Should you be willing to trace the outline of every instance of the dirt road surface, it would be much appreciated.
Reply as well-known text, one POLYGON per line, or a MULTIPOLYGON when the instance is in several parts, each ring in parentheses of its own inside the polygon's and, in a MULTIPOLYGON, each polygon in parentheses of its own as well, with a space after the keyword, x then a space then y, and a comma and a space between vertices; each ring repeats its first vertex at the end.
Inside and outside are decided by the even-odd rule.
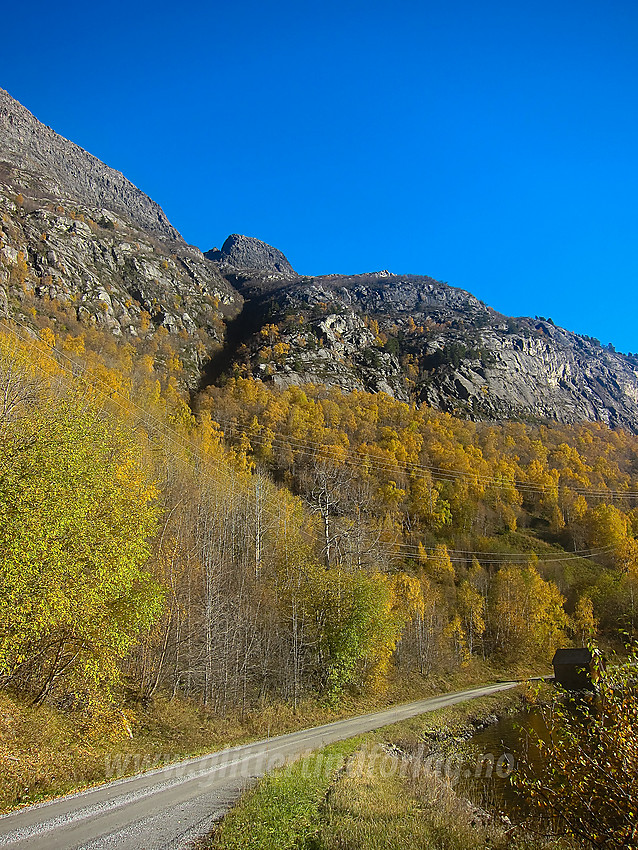
POLYGON ((265 773, 312 750, 434 710, 515 687, 516 681, 489 685, 443 695, 220 751, 119 780, 11 813, 0 818, 0 846, 20 850, 173 850, 185 850, 194 839, 210 832, 213 825, 234 803, 245 788, 265 773))

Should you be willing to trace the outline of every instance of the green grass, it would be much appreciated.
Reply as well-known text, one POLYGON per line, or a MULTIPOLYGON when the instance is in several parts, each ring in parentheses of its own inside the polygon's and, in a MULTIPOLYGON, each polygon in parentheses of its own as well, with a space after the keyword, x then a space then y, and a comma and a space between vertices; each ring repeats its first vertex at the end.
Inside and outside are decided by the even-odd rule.
POLYGON ((348 756, 357 749, 361 739, 352 739, 328 747, 321 751, 319 760, 315 757, 304 759, 265 777, 256 788, 246 794, 235 809, 228 814, 209 846, 215 848, 251 850, 292 850, 296 848, 317 846, 321 822, 320 813, 328 790, 336 780, 348 756))
POLYGON ((529 850, 560 846, 513 831, 496 815, 490 816, 469 801, 469 790, 434 774, 413 776, 411 770, 390 772, 383 766, 390 746, 408 754, 415 752, 419 743, 435 732, 445 732, 450 740, 494 714, 502 715, 519 711, 527 700, 535 698, 533 692, 524 685, 513 690, 484 697, 404 721, 361 737, 358 743, 350 741, 327 748, 321 754, 335 759, 331 770, 317 776, 303 761, 268 776, 231 811, 206 846, 215 850, 246 848, 254 850, 403 850, 408 847, 426 850, 465 850, 469 848, 529 850), (363 758, 366 769, 358 769, 363 758))

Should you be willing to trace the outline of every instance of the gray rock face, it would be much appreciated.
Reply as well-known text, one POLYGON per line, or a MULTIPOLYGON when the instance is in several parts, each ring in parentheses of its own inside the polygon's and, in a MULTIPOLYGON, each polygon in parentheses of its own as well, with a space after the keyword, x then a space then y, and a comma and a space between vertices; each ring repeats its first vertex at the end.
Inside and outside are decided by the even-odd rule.
POLYGON ((26 324, 38 309, 49 316, 54 327, 97 326, 126 342, 170 337, 172 349, 180 356, 189 387, 197 386, 208 357, 224 343, 227 319, 235 317, 232 342, 222 354, 228 364, 238 360, 253 374, 283 386, 310 382, 391 394, 400 399, 424 402, 453 414, 476 419, 552 419, 564 422, 596 421, 638 432, 638 357, 621 355, 591 339, 562 330, 546 320, 504 317, 468 293, 427 277, 393 275, 387 271, 351 276, 300 277, 281 252, 258 239, 232 234, 221 248, 205 255, 185 242, 167 220, 161 208, 120 174, 42 124, 5 92, 0 89, 0 311, 26 324), (250 301, 243 314, 244 295, 250 301))
POLYGON ((27 324, 34 311, 48 314, 55 327, 96 326, 125 341, 150 340, 160 331, 169 333, 172 349, 179 355, 187 385, 196 387, 208 356, 223 344, 226 320, 239 310, 243 299, 199 249, 189 246, 167 220, 160 207, 120 174, 42 124, 5 92, 0 89, 0 310, 27 324))
POLYGON ((504 317, 465 291, 427 277, 391 275, 387 272, 349 276, 330 276, 273 282, 268 275, 246 273, 232 278, 239 290, 259 305, 263 315, 279 316, 278 349, 255 335, 250 348, 253 373, 282 385, 310 382, 371 391, 384 391, 400 399, 424 402, 441 410, 472 419, 558 420, 562 422, 597 421, 638 433, 638 359, 603 347, 595 340, 558 328, 549 321, 504 317))
POLYGON ((157 237, 183 243, 183 239, 175 228, 171 225, 161 207, 130 182, 119 172, 111 168, 72 142, 65 139, 43 124, 4 90, 0 89, 0 177, 18 191, 58 200, 71 197, 88 207, 109 210, 125 218, 157 237))
POLYGON ((44 205, 33 208, 33 203, 16 204, 9 187, 0 183, 0 314, 8 312, 24 324, 32 308, 52 316, 55 322, 69 327, 69 319, 79 322, 81 326, 96 326, 122 339, 150 339, 162 328, 169 333, 174 348, 184 365, 189 386, 196 386, 207 355, 223 343, 226 317, 236 314, 241 299, 215 267, 193 248, 180 254, 169 251, 166 245, 112 213, 78 206, 44 205))
POLYGON ((372 392, 383 392, 405 401, 409 401, 409 393, 397 358, 376 346, 374 333, 367 327, 363 318, 355 313, 326 314, 308 326, 283 334, 282 343, 289 346, 289 356, 277 363, 274 371, 272 362, 265 362, 258 356, 256 360, 256 373, 261 377, 270 377, 275 384, 282 387, 308 383, 338 386, 345 391, 360 390, 372 392))
POLYGON ((547 338, 524 333, 506 334, 496 328, 481 330, 478 339, 481 350, 466 354, 457 364, 435 370, 430 381, 422 383, 420 399, 442 409, 481 419, 553 419, 564 422, 598 421, 638 433, 638 363, 632 358, 604 349, 594 342, 556 327, 547 338))
POLYGON ((294 270, 283 253, 277 249, 255 238, 232 233, 225 241, 221 250, 213 249, 204 254, 207 258, 224 266, 229 266, 236 269, 248 269, 290 276, 296 276, 294 270))

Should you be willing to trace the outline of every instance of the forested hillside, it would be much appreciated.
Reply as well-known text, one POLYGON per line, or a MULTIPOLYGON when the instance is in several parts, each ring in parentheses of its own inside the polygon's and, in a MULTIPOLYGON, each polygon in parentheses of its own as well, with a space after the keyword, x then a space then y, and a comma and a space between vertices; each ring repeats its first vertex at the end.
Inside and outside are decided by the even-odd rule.
POLYGON ((78 335, 56 334, 44 318, 36 339, 20 325, 2 321, 0 355, 1 609, 0 675, 3 687, 43 700, 80 707, 150 698, 159 691, 187 697, 219 711, 311 696, 329 702, 345 691, 382 693, 397 677, 449 673, 485 659, 505 669, 548 662, 556 645, 635 625, 634 598, 638 583, 637 437, 599 425, 543 426, 476 424, 380 395, 310 386, 280 390, 253 379, 233 379, 202 392, 191 406, 177 388, 168 338, 125 347, 97 328, 78 335))
POLYGON ((132 734, 130 719, 157 697, 186 701, 218 718, 269 706, 336 706, 347 696, 389 699, 464 675, 466 681, 547 667, 556 646, 635 629, 638 582, 638 380, 635 359, 555 327, 551 320, 507 319, 464 291, 424 277, 375 274, 313 278, 298 275, 279 250, 238 234, 205 255, 182 240, 159 207, 119 174, 41 124, 5 92, 0 92, 0 687, 12 697, 95 718, 99 713, 118 734, 132 734))

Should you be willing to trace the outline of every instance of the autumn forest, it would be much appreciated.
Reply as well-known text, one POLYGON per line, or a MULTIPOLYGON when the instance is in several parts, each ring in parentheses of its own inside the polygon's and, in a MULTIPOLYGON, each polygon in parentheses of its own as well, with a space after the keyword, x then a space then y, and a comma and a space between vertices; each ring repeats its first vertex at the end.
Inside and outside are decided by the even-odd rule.
POLYGON ((3 320, 0 330, 0 685, 38 704, 47 701, 91 710, 165 694, 187 698, 222 715, 275 700, 295 706, 308 697, 332 705, 345 693, 383 694, 409 675, 423 677, 490 668, 512 674, 546 667, 555 648, 635 629, 638 586, 638 437, 597 424, 568 425, 470 422, 380 394, 341 391, 313 385, 280 389, 237 372, 218 385, 187 393, 178 356, 166 331, 125 344, 94 328, 56 334, 44 317, 37 333, 3 320))

